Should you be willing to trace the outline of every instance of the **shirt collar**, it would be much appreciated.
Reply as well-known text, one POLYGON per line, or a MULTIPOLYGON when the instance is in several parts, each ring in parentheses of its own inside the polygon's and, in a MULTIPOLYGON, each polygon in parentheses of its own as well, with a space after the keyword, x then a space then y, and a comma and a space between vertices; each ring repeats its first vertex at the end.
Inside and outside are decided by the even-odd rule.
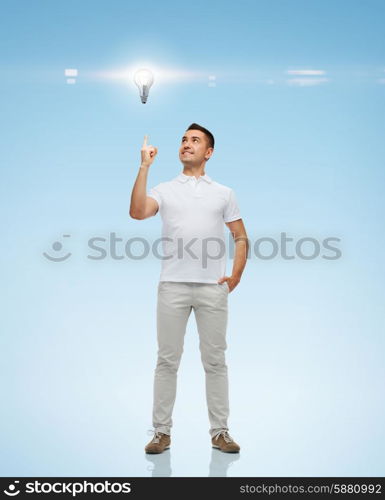
MULTIPOLYGON (((175 178, 179 181, 183 183, 189 180, 192 176, 187 175, 182 172, 175 178)), ((207 183, 211 183, 212 181, 212 179, 206 174, 204 175, 199 177, 197 180, 202 179, 206 181, 207 183)))

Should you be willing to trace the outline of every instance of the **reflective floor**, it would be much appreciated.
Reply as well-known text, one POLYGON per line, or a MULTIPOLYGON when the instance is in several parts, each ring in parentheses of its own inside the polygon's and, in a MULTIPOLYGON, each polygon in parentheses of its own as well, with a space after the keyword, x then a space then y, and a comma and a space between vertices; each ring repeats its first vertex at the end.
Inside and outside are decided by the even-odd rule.
MULTIPOLYGON (((232 465, 234 463, 240 459, 240 453, 232 454, 224 453, 216 449, 212 449, 210 462, 208 468, 208 472, 207 476, 226 477, 228 474, 229 469, 232 465)), ((172 455, 170 450, 168 450, 158 455, 152 455, 146 454, 145 456, 149 464, 146 469, 149 471, 152 477, 163 476, 172 476, 172 455)))

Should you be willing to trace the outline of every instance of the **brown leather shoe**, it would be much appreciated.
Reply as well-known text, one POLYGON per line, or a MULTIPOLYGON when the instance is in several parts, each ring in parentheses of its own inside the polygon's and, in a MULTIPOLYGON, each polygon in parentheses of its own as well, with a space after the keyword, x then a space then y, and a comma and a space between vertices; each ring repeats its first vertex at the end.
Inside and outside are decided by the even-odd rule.
POLYGON ((169 448, 171 443, 171 439, 169 435, 156 431, 154 431, 154 435, 151 441, 147 444, 145 448, 145 452, 149 454, 158 454, 169 448))
POLYGON ((240 447, 233 439, 226 430, 222 430, 216 434, 212 437, 212 444, 213 448, 217 448, 224 452, 231 453, 237 453, 240 451, 240 447))

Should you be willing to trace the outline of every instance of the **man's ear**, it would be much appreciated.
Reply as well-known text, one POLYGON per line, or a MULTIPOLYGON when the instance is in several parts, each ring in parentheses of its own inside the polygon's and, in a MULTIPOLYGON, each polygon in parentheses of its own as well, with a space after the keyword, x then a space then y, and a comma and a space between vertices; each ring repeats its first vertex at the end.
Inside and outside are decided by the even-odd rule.
POLYGON ((213 148, 209 148, 211 151, 211 155, 207 158, 205 158, 207 162, 209 160, 212 155, 214 151, 214 149, 213 148))

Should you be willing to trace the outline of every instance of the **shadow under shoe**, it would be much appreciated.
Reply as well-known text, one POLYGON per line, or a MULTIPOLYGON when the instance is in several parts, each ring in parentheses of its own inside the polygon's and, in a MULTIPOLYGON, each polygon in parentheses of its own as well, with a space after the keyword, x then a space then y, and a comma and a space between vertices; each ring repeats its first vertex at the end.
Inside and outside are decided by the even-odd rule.
POLYGON ((212 451, 211 460, 209 466, 209 477, 227 477, 228 473, 228 469, 237 461, 240 459, 240 453, 222 453, 219 449, 215 449, 213 446, 212 451))
MULTIPOLYGON (((147 470, 151 472, 152 477, 170 477, 172 473, 171 465, 171 461, 170 450, 160 454, 145 454, 145 458, 151 465, 147 465, 147 470)), ((221 454, 222 456, 229 457, 229 455, 221 454)), ((238 455, 231 455, 232 457, 237 456, 238 455)), ((213 452, 216 450, 212 450, 213 452)))
POLYGON ((222 452, 233 453, 237 453, 240 451, 240 447, 229 434, 227 430, 222 430, 215 434, 212 438, 212 447, 220 449, 222 452))
POLYGON ((154 435, 152 439, 145 447, 145 452, 151 454, 157 454, 161 453, 165 450, 170 448, 171 440, 170 436, 166 434, 156 431, 154 431, 154 435))

